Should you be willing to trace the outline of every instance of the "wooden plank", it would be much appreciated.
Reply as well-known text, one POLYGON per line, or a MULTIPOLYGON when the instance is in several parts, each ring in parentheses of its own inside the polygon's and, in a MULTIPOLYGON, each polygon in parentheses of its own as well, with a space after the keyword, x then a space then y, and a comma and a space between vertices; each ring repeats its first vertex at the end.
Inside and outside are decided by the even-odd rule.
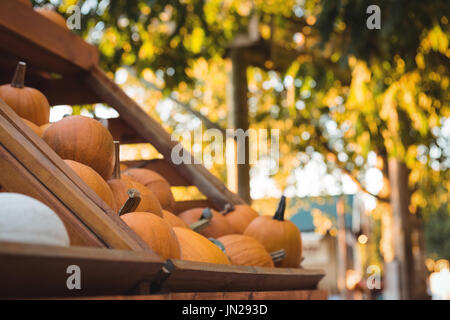
POLYGON ((179 201, 175 202, 175 208, 174 213, 176 213, 177 214, 190 209, 197 208, 202 207, 200 208, 210 207, 213 205, 207 200, 190 200, 188 201, 179 201))
POLYGON ((69 30, 57 25, 53 22, 16 0, 2 0, 0 3, 0 46, 3 50, 7 51, 33 65, 42 67, 49 71, 63 73, 78 72, 81 70, 87 70, 97 63, 99 55, 96 48, 89 44, 69 30))
MULTIPOLYGON (((98 67, 93 68, 85 80, 96 92, 104 101, 117 110, 125 122, 149 142, 169 161, 173 163, 171 158, 172 150, 179 142, 171 140, 170 136, 160 124, 146 114, 139 105, 130 98, 98 67)), ((213 175, 205 168, 201 165, 197 164, 186 164, 182 163, 174 166, 179 174, 185 178, 191 184, 197 186, 200 191, 209 198, 214 205, 216 209, 221 210, 228 203, 238 204, 244 202, 240 197, 228 190, 218 178, 213 175)))
POLYGON ((261 291, 223 292, 196 292, 176 293, 178 292, 163 294, 144 295, 124 296, 112 296, 90 297, 74 298, 72 299, 95 300, 242 300, 240 301, 247 300, 327 300, 328 295, 326 290, 293 290, 289 291, 261 291))
POLYGON ((115 141, 120 141, 121 145, 126 144, 147 143, 146 139, 142 138, 139 134, 120 117, 119 118, 105 119, 106 121, 107 127, 111 133, 115 141))
POLYGON ((42 183, 57 197, 88 227, 110 247, 119 249, 146 250, 150 249, 94 192, 60 159, 58 155, 23 122, 11 108, 0 99, 0 143, 42 183))
POLYGON ((119 250, 78 247, 66 247, 0 242, 0 298, 29 298, 75 296, 130 294, 137 294, 134 290, 142 281, 151 282, 164 264, 159 258, 148 252, 136 252, 119 250), (66 283, 69 275, 66 268, 71 265, 79 266, 81 273, 81 290, 69 290, 66 283))
POLYGON ((27 195, 36 199, 44 203, 56 212, 63 222, 69 234, 71 245, 102 247, 107 247, 97 236, 75 217, 71 211, 43 185, 16 159, 0 144, 0 184, 9 192, 15 192, 27 195))
POLYGON ((161 285, 161 292, 218 292, 241 291, 275 291, 298 290, 309 290, 316 289, 318 283, 324 276, 324 272, 320 270, 312 270, 297 268, 272 268, 241 266, 210 264, 179 260, 168 260, 165 268, 169 271, 169 276, 161 285))
POLYGON ((163 176, 168 181, 171 186, 188 186, 191 184, 184 177, 179 174, 174 165, 164 159, 153 159, 149 160, 127 161, 121 162, 126 165, 130 168, 144 168, 155 171, 163 176))

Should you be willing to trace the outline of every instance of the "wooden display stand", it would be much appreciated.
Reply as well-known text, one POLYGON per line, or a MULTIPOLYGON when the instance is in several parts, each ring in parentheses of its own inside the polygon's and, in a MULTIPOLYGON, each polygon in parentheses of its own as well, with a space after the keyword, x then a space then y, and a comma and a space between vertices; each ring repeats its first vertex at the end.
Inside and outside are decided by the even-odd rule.
MULTIPOLYGON (((326 292, 316 290, 317 284, 324 275, 322 271, 301 269, 252 267, 217 265, 176 260, 164 261, 147 246, 66 164, 45 142, 26 126, 10 107, 0 100, 0 184, 8 191, 26 194, 43 202, 55 211, 63 221, 69 233, 72 248, 10 243, 0 243, 0 298, 99 297, 117 299, 265 299, 326 299, 326 292), (68 265, 79 265, 82 271, 82 290, 69 290, 66 285, 68 265)), ((165 158, 147 161, 143 166, 163 174, 173 186, 196 186, 208 200, 177 202, 177 213, 191 207, 208 206, 221 210, 226 203, 237 204, 244 202, 237 195, 229 191, 220 181, 201 165, 175 164, 171 162, 171 151, 176 144, 160 124, 150 117, 111 80, 98 66, 98 54, 95 48, 67 30, 55 24, 16 0, 1 0, 0 8, 0 85, 9 82, 18 61, 25 61, 28 66, 26 85, 37 88, 46 95, 51 105, 68 104, 106 103, 118 111, 121 118, 109 121, 109 128, 115 139, 126 143, 140 141, 150 142, 165 158)))

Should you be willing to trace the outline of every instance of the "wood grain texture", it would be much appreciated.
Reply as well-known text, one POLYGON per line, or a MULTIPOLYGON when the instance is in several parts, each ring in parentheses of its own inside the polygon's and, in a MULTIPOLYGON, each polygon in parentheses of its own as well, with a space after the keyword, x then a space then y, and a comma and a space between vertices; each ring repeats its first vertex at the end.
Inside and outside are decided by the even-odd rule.
POLYGON ((45 68, 46 70, 63 74, 72 73, 77 73, 80 69, 87 70, 93 65, 98 62, 98 54, 97 49, 70 31, 62 28, 56 27, 54 23, 32 9, 27 7, 15 0, 1 0, 0 5, 0 48, 24 60, 28 63, 45 68))
POLYGON ((110 247, 122 249, 143 250, 150 250, 146 244, 126 226, 116 214, 78 177, 50 147, 19 119, 12 109, 0 100, 0 143, 24 165, 28 170, 72 211, 83 224, 90 228, 97 235, 110 247))
POLYGON ((175 293, 161 294, 125 296, 102 296, 78 298, 78 299, 101 300, 242 300, 240 301, 247 300, 327 300, 328 296, 327 291, 323 290, 293 290, 289 291, 263 291, 259 292, 255 291, 227 292, 197 292, 175 293))
POLYGON ((189 200, 187 201, 179 201, 175 202, 175 209, 174 213, 178 214, 184 211, 196 208, 201 208, 212 207, 211 201, 207 200, 189 200))
POLYGON ((161 291, 166 292, 216 292, 239 291, 274 291, 297 290, 309 290, 316 289, 318 283, 324 276, 324 272, 320 270, 312 270, 296 268, 273 268, 240 266, 200 263, 173 259, 166 262, 166 267, 170 274, 168 278, 161 284, 161 291))
MULTIPOLYGON (((104 101, 117 110, 124 121, 157 149, 164 157, 167 161, 171 161, 172 150, 179 142, 172 141, 170 136, 159 123, 150 117, 130 98, 97 66, 91 69, 90 75, 86 77, 86 82, 104 101)), ((185 178, 192 185, 196 185, 201 192, 208 197, 217 209, 221 210, 226 204, 230 202, 234 204, 243 203, 242 199, 227 189, 221 181, 200 164, 181 164, 174 166, 179 174, 185 178)))
POLYGON ((63 247, 0 242, 0 298, 28 298, 101 295, 128 294, 138 294, 136 290, 143 281, 151 282, 164 264, 158 258, 147 252, 137 252, 109 249, 103 249, 80 247, 63 247), (81 290, 68 290, 66 283, 68 277, 67 268, 70 264, 80 266, 81 274, 81 290))

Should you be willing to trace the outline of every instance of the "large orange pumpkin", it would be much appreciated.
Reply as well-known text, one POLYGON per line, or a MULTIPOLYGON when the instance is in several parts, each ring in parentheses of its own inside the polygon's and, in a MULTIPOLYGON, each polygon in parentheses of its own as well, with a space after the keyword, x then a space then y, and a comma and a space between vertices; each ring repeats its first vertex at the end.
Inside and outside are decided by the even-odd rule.
POLYGON ((253 219, 257 218, 259 216, 257 212, 248 205, 244 204, 234 205, 234 210, 229 211, 223 213, 225 218, 236 232, 242 234, 253 219))
POLYGON ((57 12, 55 10, 44 7, 40 7, 42 8, 35 8, 34 10, 40 14, 44 16, 48 19, 52 21, 62 27, 66 29, 68 29, 66 21, 64 17, 57 12))
POLYGON ((53 123, 47 123, 45 124, 40 126, 40 127, 42 131, 43 134, 52 124, 53 123))
POLYGON ((149 188, 157 197, 160 202, 162 207, 167 210, 172 211, 175 209, 175 201, 172 193, 168 181, 160 175, 154 171, 148 169, 140 168, 133 168, 125 171, 124 174, 131 176, 135 180, 139 182, 149 188))
POLYGON ((212 242, 203 236, 187 228, 179 227, 174 227, 173 229, 177 237, 181 250, 181 259, 183 260, 203 262, 209 263, 224 264, 230 264, 229 260, 225 253, 217 246, 212 242))
POLYGON ((261 216, 255 219, 249 224, 244 233, 244 235, 251 236, 260 242, 266 249, 269 252, 277 251, 283 249, 286 251, 286 256, 281 262, 277 262, 275 266, 282 267, 299 267, 302 255, 302 244, 300 231, 295 224, 290 221, 284 219, 284 215, 286 204, 286 200, 283 195, 273 218, 268 216, 261 216))
POLYGON ((39 91, 33 88, 24 86, 24 82, 26 67, 26 62, 19 62, 17 67, 11 84, 7 84, 0 86, 0 97, 7 104, 21 117, 34 123, 39 126, 49 122, 50 107, 47 98, 39 91))
POLYGON ((114 145, 112 136, 109 132, 99 121, 84 116, 77 115, 73 116, 68 116, 53 124, 45 130, 43 138, 52 149, 63 159, 75 160, 92 168, 96 171, 106 180, 110 178, 114 167, 114 145))
POLYGON ((147 243, 147 245, 164 259, 179 259, 181 255, 180 245, 179 244, 175 233, 167 222, 165 222, 162 218, 147 212, 132 212, 122 215, 121 217, 130 228, 147 243))
POLYGON ((251 237, 238 234, 234 234, 228 235, 216 239, 221 242, 225 248, 225 252, 232 265, 256 266, 267 267, 274 267, 271 255, 267 251, 264 246, 255 239, 251 237))
POLYGON ((193 208, 195 209, 190 209, 183 212, 178 215, 184 222, 190 225, 204 218, 204 210, 209 210, 212 214, 212 218, 210 221, 209 225, 200 230, 199 233, 209 238, 217 238, 229 234, 237 233, 234 230, 222 214, 212 209, 206 208, 193 208))
POLYGON ((189 224, 188 226, 184 221, 174 214, 168 211, 163 209, 162 211, 163 215, 163 219, 172 227, 180 227, 189 228, 189 224))
POLYGON ((108 185, 103 179, 96 171, 89 167, 76 161, 68 160, 63 161, 73 170, 110 208, 115 209, 115 204, 112 191, 108 185))

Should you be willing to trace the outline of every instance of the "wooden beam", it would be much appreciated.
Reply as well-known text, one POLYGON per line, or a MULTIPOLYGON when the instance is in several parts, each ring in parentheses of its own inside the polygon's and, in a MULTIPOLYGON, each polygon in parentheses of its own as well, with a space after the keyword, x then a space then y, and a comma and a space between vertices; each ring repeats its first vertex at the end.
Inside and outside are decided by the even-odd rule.
POLYGON ((228 203, 238 204, 244 202, 241 198, 231 192, 223 185, 221 181, 200 164, 194 164, 193 157, 185 150, 189 156, 192 164, 183 163, 176 165, 171 160, 172 150, 179 142, 171 140, 171 137, 160 124, 146 114, 138 104, 129 97, 97 66, 95 66, 85 80, 102 98, 104 101, 117 110, 125 122, 149 142, 163 155, 165 159, 172 163, 179 174, 185 178, 191 185, 196 185, 201 192, 208 197, 214 205, 216 209, 221 210, 228 203))
POLYGON ((115 141, 120 141, 121 145, 128 144, 146 143, 147 141, 137 133, 135 129, 127 124, 120 116, 119 118, 105 119, 106 124, 113 137, 115 141))
POLYGON ((136 294, 135 288, 142 282, 151 282, 159 272, 164 264, 160 259, 150 252, 137 252, 109 249, 103 249, 80 247, 64 247, 15 243, 0 242, 0 298, 16 298, 69 297, 80 296, 126 294, 136 294), (67 269, 71 264, 80 267, 81 285, 81 290, 69 290, 66 284, 69 276, 67 269))
POLYGON ((175 208, 174 213, 177 214, 190 209, 197 208, 203 208, 210 207, 213 205, 207 200, 191 200, 187 201, 179 201, 175 202, 175 208))
POLYGON ((106 247, 102 240, 98 237, 82 223, 78 220, 74 214, 37 179, 15 158, 0 144, 0 183, 7 192, 15 192, 27 195, 40 201, 56 212, 63 222, 68 232, 71 245, 98 247, 106 247))
POLYGON ((203 263, 179 260, 168 260, 165 267, 168 271, 169 275, 166 280, 162 283, 161 288, 162 292, 217 292, 240 291, 274 291, 297 290, 308 290, 315 289, 319 281, 323 278, 324 274, 322 270, 310 270, 298 268, 272 268, 226 265, 203 263))
POLYGON ((121 162, 130 168, 143 168, 155 171, 164 177, 168 181, 171 186, 189 186, 191 185, 184 177, 179 174, 174 165, 164 159, 152 159, 149 160, 125 161, 121 162))
POLYGON ((0 143, 34 176, 43 184, 73 212, 79 220, 105 242, 108 247, 121 249, 136 250, 151 250, 148 246, 101 200, 51 148, 26 125, 9 106, 0 99, 0 143))
POLYGON ((92 297, 80 298, 78 299, 97 300, 241 300, 239 301, 248 300, 327 300, 328 294, 326 290, 293 290, 289 291, 249 291, 227 292, 178 292, 163 294, 144 295, 126 296, 110 296, 92 297))
POLYGON ((2 0, 0 3, 0 48, 12 54, 22 60, 30 64, 46 69, 47 71, 56 72, 61 74, 76 73, 82 70, 87 70, 97 63, 99 55, 96 48, 89 44, 69 30, 57 25, 37 12, 16 0, 2 0))

